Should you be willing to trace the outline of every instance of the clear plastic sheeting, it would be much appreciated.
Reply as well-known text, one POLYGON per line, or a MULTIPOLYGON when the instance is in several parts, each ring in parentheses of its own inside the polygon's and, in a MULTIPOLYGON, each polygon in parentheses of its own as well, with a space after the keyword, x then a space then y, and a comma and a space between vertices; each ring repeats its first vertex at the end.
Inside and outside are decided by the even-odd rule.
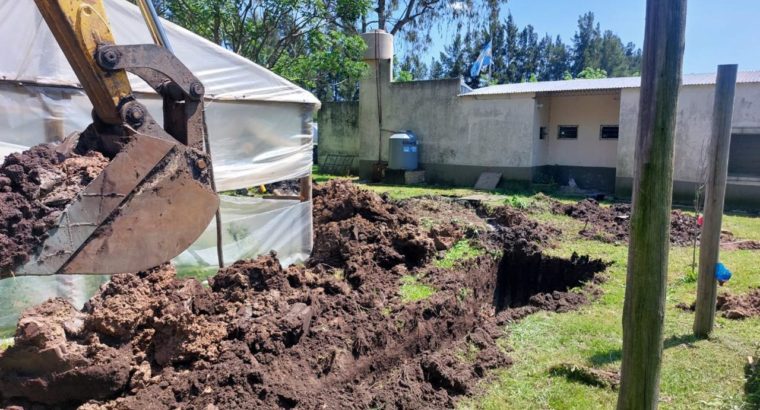
POLYGON ((77 308, 81 308, 88 299, 97 291, 100 286, 109 280, 109 276, 103 275, 59 275, 52 277, 19 277, 0 280, 0 338, 7 337, 13 334, 19 316, 25 309, 43 302, 51 298, 59 297, 67 299, 77 308))
MULTIPOLYGON (((217 100, 249 100, 305 103, 319 105, 319 101, 313 95, 266 69, 189 31, 166 20, 162 20, 174 52, 179 58, 205 85, 207 97, 217 100)), ((0 36, 3 40, 3 56, 0 60, 0 79, 39 84, 80 87, 79 82, 32 0, 14 1, 0 1, 0 13, 3 23, 0 27, 0 36)), ((153 41, 138 8, 125 0, 105 0, 106 13, 117 44, 149 44, 153 41)), ((143 81, 132 81, 134 90, 140 92, 154 92, 143 81)), ((130 76, 134 80, 138 77, 130 76)))
MULTIPOLYGON (((311 125, 313 106, 306 104, 259 102, 208 101, 206 107, 206 116, 217 187, 221 192, 310 175, 312 163, 311 125)), ((41 143, 55 141, 74 132, 82 130, 92 122, 90 102, 82 90, 0 83, 0 141, 2 152, 11 151, 11 143, 19 150, 41 143)), ((143 94, 138 97, 158 123, 162 123, 162 101, 155 95, 143 94)))
MULTIPOLYGON (((320 103, 313 95, 271 72, 174 24, 163 21, 176 55, 204 84, 206 91, 206 115, 217 189, 223 192, 307 176, 312 172, 312 114, 320 103)), ((69 64, 32 1, 0 1, 0 35, 2 39, 0 65, 0 162, 7 155, 37 144, 57 141, 73 132, 81 131, 91 123, 92 106, 69 64)), ((225 262, 229 264, 240 258, 254 257, 274 250, 284 265, 305 260, 311 252, 312 230, 311 202, 223 196, 221 205, 225 262)), ((0 338, 9 335, 22 311, 51 297, 65 297, 79 307, 108 279, 104 276, 57 276, 53 277, 25 277, 0 281, 0 338)), ((153 42, 138 8, 125 0, 103 0, 117 44, 144 44, 153 42)), ((182 275, 204 276, 216 270, 216 229, 214 221, 197 242, 175 260, 182 275)), ((137 97, 159 123, 163 123, 160 97, 137 77, 130 75, 130 81, 137 97)))
MULTIPOLYGON (((220 207, 222 215, 222 236, 224 260, 227 265, 239 259, 252 258, 261 254, 263 250, 277 252, 283 266, 305 261, 309 256, 312 245, 312 223, 311 202, 302 202, 295 200, 268 200, 252 197, 242 197, 220 196, 220 207)), ((218 267, 216 240, 216 224, 212 222, 198 240, 188 249, 172 261, 180 271, 187 271, 197 268, 204 270, 218 267)))

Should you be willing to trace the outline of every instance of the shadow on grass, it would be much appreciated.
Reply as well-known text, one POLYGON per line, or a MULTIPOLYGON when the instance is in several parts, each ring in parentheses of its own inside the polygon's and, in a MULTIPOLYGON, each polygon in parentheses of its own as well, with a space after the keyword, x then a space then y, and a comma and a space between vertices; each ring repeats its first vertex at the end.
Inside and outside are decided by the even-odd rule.
MULTIPOLYGON (((592 366, 596 367, 622 360, 622 349, 609 349, 609 350, 592 355, 588 360, 592 366)), ((673 336, 666 338, 663 343, 664 349, 666 349, 684 345, 688 347, 694 347, 692 344, 700 339, 692 334, 684 334, 686 335, 673 336)))
POLYGON ((755 356, 750 362, 745 365, 745 376, 746 380, 744 388, 745 396, 745 401, 749 408, 754 409, 760 409, 760 356, 755 356))

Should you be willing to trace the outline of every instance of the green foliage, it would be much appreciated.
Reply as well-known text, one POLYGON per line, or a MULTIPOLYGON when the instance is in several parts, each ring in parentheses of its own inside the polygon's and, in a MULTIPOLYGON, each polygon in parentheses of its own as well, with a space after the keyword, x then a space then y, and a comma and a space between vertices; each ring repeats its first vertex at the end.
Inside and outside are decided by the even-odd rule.
POLYGON ((465 287, 461 288, 460 288, 457 294, 457 299, 461 302, 463 302, 473 295, 473 293, 472 289, 465 287))
POLYGON ((504 200, 505 204, 517 209, 527 209, 533 204, 533 200, 531 198, 522 196, 518 196, 514 195, 516 196, 511 196, 504 200))
POLYGON ((607 78, 607 73, 605 70, 591 67, 586 67, 578 74, 577 78, 584 79, 594 79, 607 78))
POLYGON ((425 284, 419 283, 419 279, 415 276, 410 275, 406 275, 401 278, 401 285, 399 289, 399 295, 404 303, 408 303, 426 299, 433 295, 435 293, 435 289, 425 284))
POLYGON ((443 258, 436 261, 435 266, 442 268, 452 268, 458 262, 473 259, 485 253, 484 249, 473 247, 468 239, 462 239, 446 252, 443 258))
POLYGON ((370 6, 370 0, 153 0, 160 15, 184 27, 281 75, 314 92, 322 99, 352 98, 359 78, 363 74, 364 66, 361 59, 365 45, 357 32, 351 28, 366 15, 370 6))
POLYGON ((14 339, 12 338, 0 338, 0 352, 1 352, 13 346, 14 344, 14 339))
POLYGON ((333 77, 344 77, 348 79, 358 80, 366 71, 366 64, 361 61, 366 45, 359 36, 345 34, 334 30, 326 33, 315 32, 306 39, 302 52, 294 55, 283 54, 272 67, 273 71, 306 88, 315 90, 322 84, 330 82, 333 77))
POLYGON ((399 71, 395 79, 396 82, 409 82, 414 81, 414 77, 412 73, 408 71, 399 71))

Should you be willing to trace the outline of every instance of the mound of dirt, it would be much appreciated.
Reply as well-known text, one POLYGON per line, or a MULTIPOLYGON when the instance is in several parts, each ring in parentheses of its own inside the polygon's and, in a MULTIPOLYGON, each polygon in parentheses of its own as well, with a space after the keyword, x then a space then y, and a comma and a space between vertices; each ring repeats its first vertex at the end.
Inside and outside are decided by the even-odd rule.
POLYGON ((484 212, 494 227, 496 228, 493 236, 497 241, 507 247, 509 251, 524 254, 530 254, 539 252, 544 248, 551 245, 552 239, 557 237, 562 232, 553 227, 541 224, 531 219, 522 211, 506 206, 501 206, 484 212))
POLYGON ((109 160, 97 152, 91 152, 84 155, 70 154, 65 156, 57 152, 54 145, 45 144, 36 146, 26 151, 9 155, 0 168, 0 277, 7 275, 13 269, 29 260, 34 251, 47 239, 47 231, 56 224, 61 212, 73 198, 107 166, 109 160))
MULTIPOLYGON (((0 355, 0 405, 35 404, 92 409, 178 408, 451 408, 459 398, 473 393, 490 369, 508 366, 512 363, 500 340, 504 335, 503 323, 541 308, 564 312, 587 301, 569 288, 593 284, 602 265, 581 257, 564 260, 523 252, 533 245, 499 244, 505 251, 500 260, 489 253, 450 269, 437 268, 430 262, 436 250, 432 234, 419 227, 412 215, 385 199, 340 180, 314 188, 315 253, 305 266, 281 267, 274 254, 235 263, 211 278, 207 289, 194 279, 179 280, 169 265, 145 273, 116 275, 79 312, 58 298, 25 312, 17 329, 15 345, 0 355), (410 276, 434 290, 432 296, 416 302, 406 302, 398 295, 402 278, 410 276), (503 303, 505 291, 521 303, 503 303), (539 277, 523 287, 517 284, 532 275, 539 277)), ((458 235, 459 230, 441 228, 435 235, 458 235)), ((528 230, 528 221, 509 226, 528 230)), ((522 238, 544 237, 524 232, 522 238)))
POLYGON ((718 295, 717 299, 716 308, 725 317, 731 319, 743 319, 756 316, 760 316, 760 288, 749 291, 747 294, 739 295, 726 294, 718 295))
MULTIPOLYGON (((760 316, 760 288, 754 289, 747 293, 742 295, 735 295, 727 292, 718 295, 716 301, 716 309, 724 317, 730 319, 743 319, 751 317, 760 316)), ((695 311, 695 302, 690 305, 684 303, 680 303, 675 306, 681 309, 688 311, 695 311)))
MULTIPOLYGON (((557 202, 552 205, 552 212, 556 214, 563 214, 585 222, 585 226, 579 233, 585 237, 611 243, 612 242, 628 242, 631 211, 631 204, 613 204, 608 207, 599 205, 599 201, 589 198, 574 204, 564 204, 557 202)), ((670 242, 675 245, 684 246, 692 244, 694 237, 699 234, 699 228, 695 218, 688 215, 679 210, 672 210, 671 217, 670 242)))
MULTIPOLYGON (((334 180, 322 185, 315 186, 313 193, 314 217, 314 246, 311 257, 307 264, 310 268, 320 266, 344 270, 345 275, 351 285, 358 286, 364 281, 367 268, 390 269, 403 264, 405 268, 409 269, 421 266, 430 261, 436 253, 436 243, 425 230, 420 228, 416 218, 408 212, 384 198, 369 191, 360 189, 347 180, 334 180)), ((454 241, 446 241, 450 246, 454 241)))

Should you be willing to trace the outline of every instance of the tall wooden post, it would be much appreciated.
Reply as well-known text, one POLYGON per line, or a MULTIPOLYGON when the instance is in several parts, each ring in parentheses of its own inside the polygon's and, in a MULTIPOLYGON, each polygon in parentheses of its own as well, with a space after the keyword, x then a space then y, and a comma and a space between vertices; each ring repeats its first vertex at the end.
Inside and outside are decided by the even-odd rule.
POLYGON ((635 152, 635 168, 626 290, 623 317, 623 348, 621 372, 621 385, 617 405, 617 409, 656 409, 658 404, 659 384, 663 337, 663 326, 668 260, 670 219, 672 196, 673 155, 677 99, 681 78, 686 16, 686 0, 647 0, 637 137, 635 152))
POLYGON ((717 289, 715 272, 719 254, 720 236, 724 206, 731 134, 731 128, 737 69, 737 65, 719 65, 715 90, 712 131, 709 151, 711 155, 708 165, 708 176, 705 194, 704 219, 700 240, 699 273, 695 315, 693 330, 697 337, 707 337, 713 330, 716 305, 717 289))

